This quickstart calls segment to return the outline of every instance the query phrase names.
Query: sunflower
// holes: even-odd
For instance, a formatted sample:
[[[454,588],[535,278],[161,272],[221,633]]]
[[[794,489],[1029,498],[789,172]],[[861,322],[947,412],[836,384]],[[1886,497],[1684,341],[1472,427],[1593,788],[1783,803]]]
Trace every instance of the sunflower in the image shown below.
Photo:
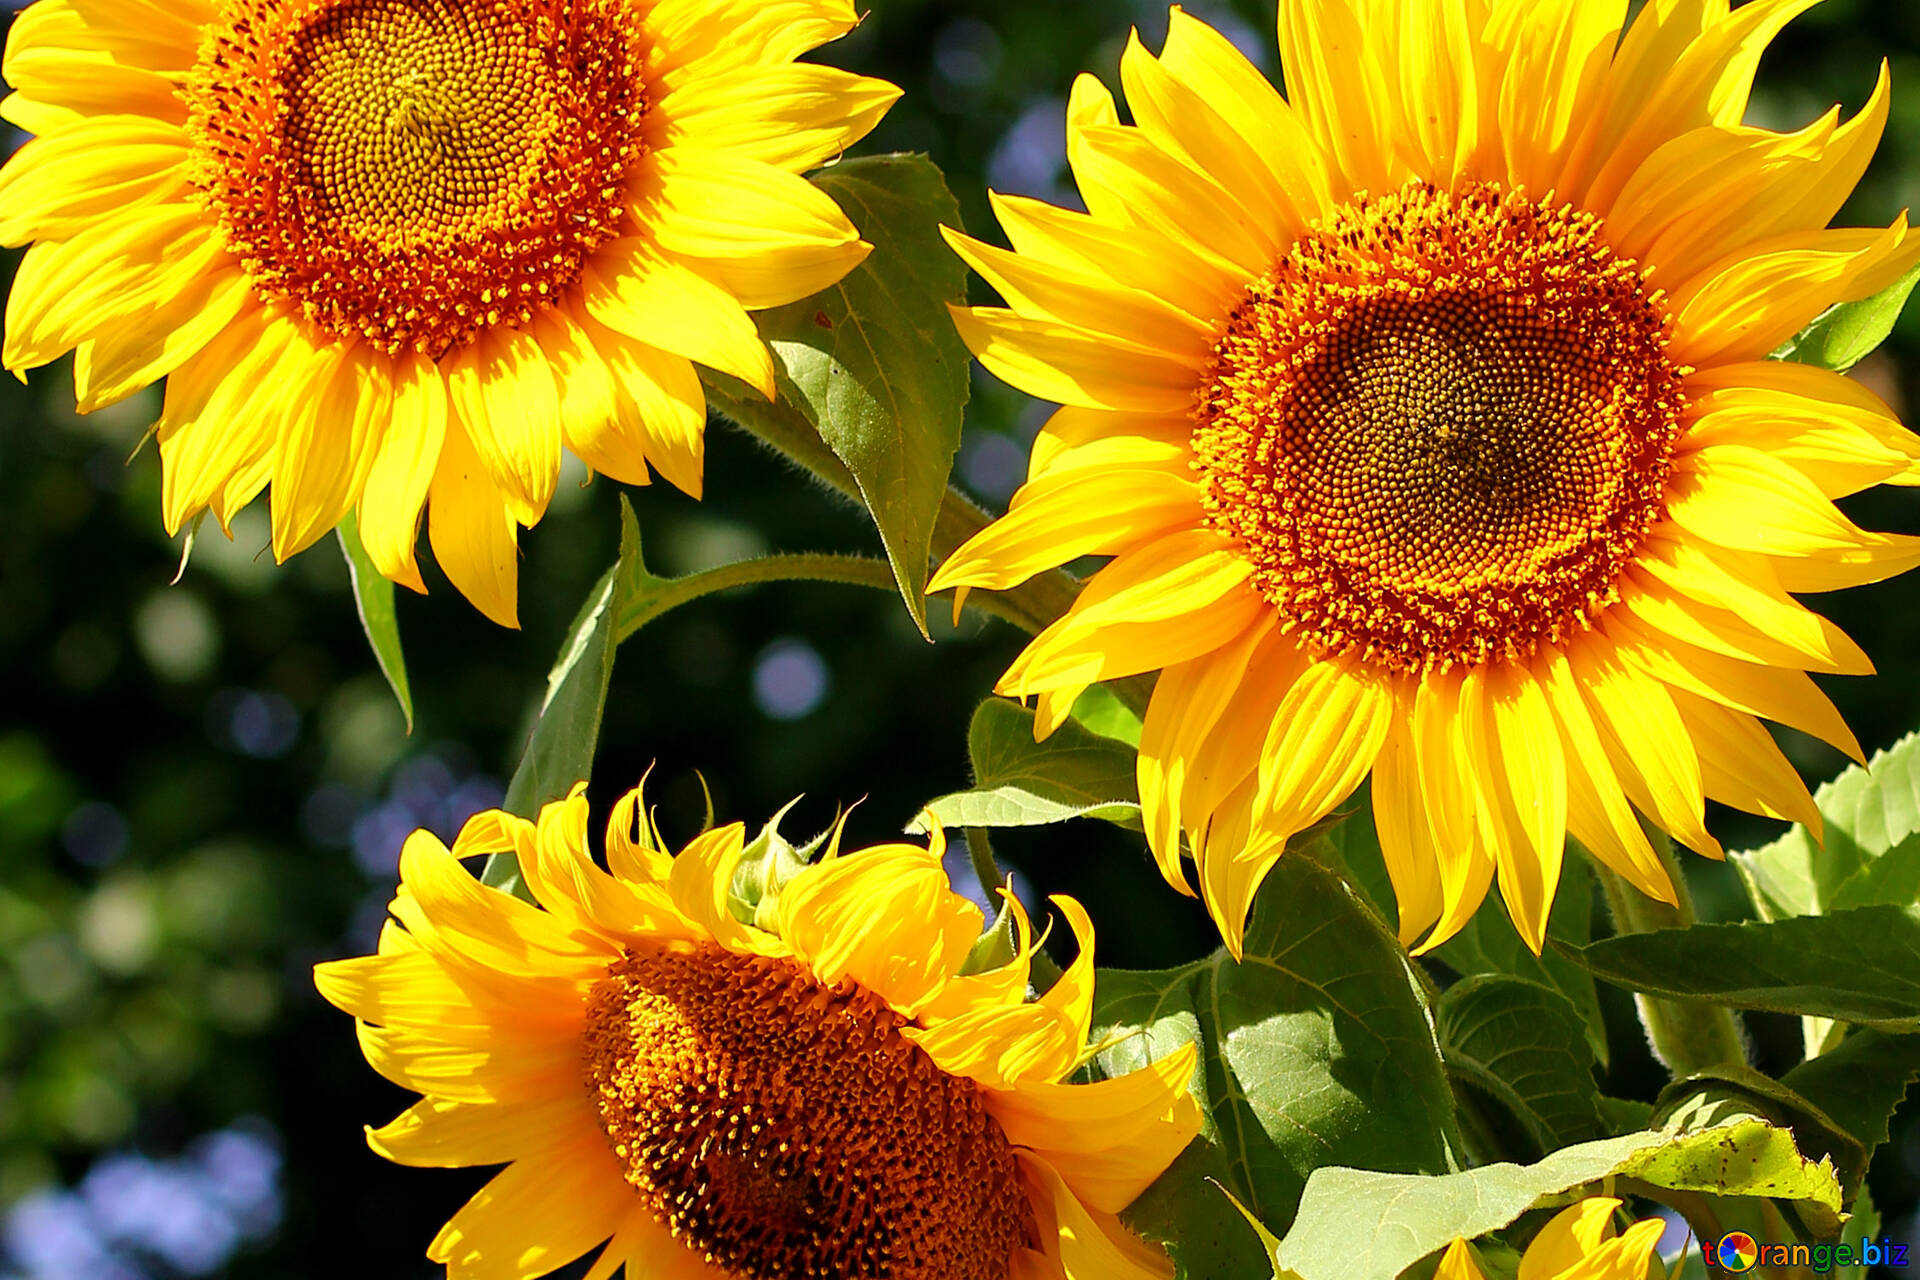
[[[797,175],[866,135],[899,95],[891,84],[793,60],[857,24],[847,0],[41,0],[16,18],[6,46],[3,117],[36,135],[0,173],[0,244],[27,245],[7,306],[4,365],[19,373],[74,351],[77,407],[89,412],[168,377],[158,434],[168,534],[209,508],[223,524],[271,483],[272,549],[284,561],[357,509],[365,549],[386,577],[424,591],[413,549],[424,506],[433,550],[448,578],[490,618],[515,625],[517,529],[540,520],[557,482],[563,446],[615,481],[645,485],[654,469],[694,497],[701,489],[705,403],[694,361],[774,394],[774,366],[747,313],[807,297],[848,273],[870,249],[830,198]]]
[[[1137,766],[1148,835],[1165,877],[1188,893],[1183,836],[1210,911],[1237,952],[1252,895],[1290,839],[1344,803],[1366,778],[1406,941],[1436,945],[1462,927],[1495,877],[1521,937],[1538,952],[1569,833],[1641,892],[1672,902],[1675,892],[1637,813],[1703,855],[1723,856],[1702,822],[1706,798],[1818,828],[1819,814],[1761,718],[1809,732],[1860,758],[1858,743],[1806,672],[1867,673],[1861,650],[1790,595],[1878,581],[1920,562],[1920,540],[1862,532],[1832,502],[1881,482],[1920,484],[1920,443],[1873,394],[1833,372],[1766,358],[1828,306],[1881,291],[1920,260],[1904,218],[1883,230],[1824,229],[1863,172],[1888,118],[1888,75],[1859,115],[1784,134],[1742,125],[1755,66],[1770,38],[1815,0],[1656,0],[1623,31],[1625,0],[1282,0],[1278,24],[1289,101],[1219,34],[1176,8],[1159,58],[1132,39],[1120,65],[1134,124],[1094,78],[1081,77],[1069,100],[1067,149],[1088,213],[995,197],[1013,252],[953,234],[950,241],[1010,306],[956,310],[958,327],[990,371],[1062,407],[1035,441],[1029,478],[1004,516],[947,560],[931,587],[1001,589],[1086,554],[1110,556],[1069,611],[1017,657],[999,690],[1039,698],[1038,732],[1050,732],[1089,682],[1158,670]]]
[[[531,822],[493,811],[469,820],[450,851],[426,831],[405,843],[399,891],[376,955],[319,965],[319,990],[358,1021],[361,1045],[376,1071],[425,1097],[368,1140],[379,1154],[406,1165],[507,1167],[446,1224],[428,1251],[456,1279],[519,1280],[544,1275],[610,1240],[588,1275],[603,1280],[623,1264],[633,1279],[824,1276],[905,1280],[1143,1280],[1171,1273],[1163,1255],[1127,1233],[1115,1217],[1198,1132],[1198,1111],[1187,1090],[1197,1056],[1191,1045],[1129,1075],[1081,1086],[1061,1082],[1089,1056],[1093,929],[1077,901],[1054,899],[1080,940],[1078,959],[1043,997],[1027,1000],[1031,939],[1026,915],[1008,895],[1021,946],[1003,967],[961,972],[984,923],[979,909],[950,890],[937,831],[929,848],[896,844],[824,859],[799,871],[744,924],[728,911],[744,844],[738,824],[705,833],[674,858],[661,851],[637,791],[617,804],[606,830],[607,873],[589,855],[584,784]],[[475,882],[460,858],[512,850],[541,908]]]
[[[1612,1218],[1623,1202],[1609,1197],[1590,1197],[1566,1209],[1551,1219],[1524,1251],[1519,1270],[1519,1280],[1664,1280],[1666,1271],[1655,1251],[1666,1225],[1659,1219],[1640,1220],[1616,1237]],[[1466,1241],[1456,1239],[1443,1255],[1433,1280],[1487,1280]]]

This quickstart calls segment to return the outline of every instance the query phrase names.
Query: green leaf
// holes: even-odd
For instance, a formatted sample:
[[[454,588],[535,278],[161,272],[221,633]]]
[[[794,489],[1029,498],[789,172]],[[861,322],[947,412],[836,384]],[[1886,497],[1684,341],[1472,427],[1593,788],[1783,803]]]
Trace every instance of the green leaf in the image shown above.
[[[1809,1161],[1797,1148],[1792,1131],[1760,1119],[1739,1119],[1730,1123],[1684,1133],[1665,1144],[1636,1152],[1619,1166],[1617,1174],[1662,1190],[1720,1198],[1749,1197],[1792,1202],[1804,1222],[1820,1238],[1833,1239],[1840,1233],[1843,1193],[1830,1160]]]
[[[1079,817],[1095,817],[1140,829],[1135,750],[1122,742],[1095,734],[1070,718],[1044,742],[1033,741],[1034,712],[1013,702],[995,698],[980,704],[969,728],[969,748],[975,779],[973,788],[932,800],[925,809],[947,827],[999,827],[1045,825]]]
[[[1800,825],[1762,849],[1730,855],[1762,920],[1776,920],[1795,915],[1813,915],[1850,907],[1878,905],[1907,906],[1920,899],[1920,735],[1911,735],[1873,758],[1868,768],[1852,767],[1819,789],[1815,798],[1824,820],[1823,839],[1818,841]]]
[[[1775,354],[1779,358],[1841,372],[1849,370],[1873,353],[1890,337],[1920,279],[1919,266],[1873,297],[1833,306]]]
[[[1274,1262],[1308,1280],[1389,1280],[1458,1237],[1470,1239],[1506,1227],[1535,1204],[1610,1175],[1638,1153],[1670,1141],[1666,1134],[1642,1132],[1564,1148],[1531,1165],[1503,1163],[1436,1177],[1341,1167],[1320,1168],[1309,1179],[1296,1216]]]
[[[970,357],[952,325],[946,306],[965,301],[967,270],[942,239],[939,225],[961,226],[960,211],[938,168],[923,155],[891,155],[846,161],[816,176],[815,183],[835,199],[874,250],[869,257],[840,283],[813,298],[758,314],[755,320],[777,359],[780,397],[800,413],[851,474],[878,528],[907,607],[924,635],[926,628],[924,599],[935,519],[944,497],[969,396]],[[725,406],[751,430],[763,407],[745,401]]]
[[[533,820],[543,804],[563,798],[576,782],[589,779],[618,643],[616,624],[634,592],[648,582],[663,582],[647,572],[641,559],[640,534],[630,503],[622,496],[620,559],[600,578],[576,616],[548,678],[547,690],[528,742],[508,786],[503,808]],[[482,881],[524,896],[525,887],[513,854],[496,852],[487,862]]]
[[[1716,1121],[1734,1117],[1761,1119],[1792,1130],[1798,1150],[1806,1156],[1830,1160],[1848,1203],[1858,1190],[1867,1166],[1869,1148],[1826,1112],[1823,1107],[1786,1084],[1749,1067],[1725,1063],[1674,1081],[1661,1093],[1655,1113],[1663,1119],[1685,1115]]]
[[[1780,1082],[1815,1105],[1870,1152],[1888,1139],[1890,1118],[1914,1080],[1920,1077],[1920,1034],[1887,1034],[1866,1027],[1851,1031],[1836,1048],[1788,1071]]]
[[[1118,1076],[1195,1039],[1205,1051],[1194,1088],[1207,1118],[1203,1136],[1129,1209],[1128,1220],[1148,1237],[1168,1242],[1182,1275],[1220,1280],[1271,1275],[1257,1238],[1220,1187],[1270,1228],[1284,1228],[1312,1171],[1339,1161],[1408,1172],[1443,1170],[1452,1160],[1451,1098],[1424,1000],[1423,980],[1371,910],[1327,867],[1324,841],[1291,850],[1276,864],[1255,904],[1241,964],[1221,953],[1178,969],[1146,972],[1102,970],[1096,983],[1095,1040],[1112,1042],[1095,1063],[1102,1074]]]
[[[1644,1131],[1563,1148],[1530,1165],[1502,1163],[1433,1178],[1342,1167],[1321,1168],[1309,1181],[1296,1218],[1274,1259],[1275,1266],[1293,1270],[1304,1280],[1390,1280],[1459,1237],[1470,1239],[1507,1227],[1531,1208],[1556,1206],[1574,1200],[1580,1190],[1603,1180],[1630,1179],[1657,1196],[1686,1203],[1694,1197],[1763,1197],[1790,1201],[1800,1214],[1831,1234],[1839,1230],[1840,1190],[1830,1165],[1802,1158],[1789,1130],[1743,1116],[1727,1124],[1688,1131]]]
[[[1436,1008],[1443,1056],[1449,1071],[1499,1102],[1520,1120],[1538,1153],[1601,1136],[1606,1130],[1599,1108],[1593,1056],[1586,1043],[1584,1018],[1562,994],[1549,987],[1509,975],[1487,974],[1465,979],[1444,993]]]
[[[1497,895],[1491,894],[1461,931],[1431,955],[1465,978],[1479,974],[1506,974],[1553,988],[1580,1014],[1588,1047],[1602,1068],[1609,1063],[1609,1047],[1594,978],[1578,964],[1551,948],[1536,957],[1520,938]],[[1549,918],[1548,938],[1580,947],[1590,941],[1594,888],[1593,872],[1585,859],[1569,857],[1565,862]]]
[[[1142,731],[1142,718],[1122,701],[1106,684],[1095,684],[1087,688],[1077,700],[1070,714],[1073,719],[1094,734],[1119,741],[1137,749]]]
[[[336,531],[349,571],[359,617],[379,667],[394,693],[404,715],[407,732],[412,733],[414,714],[408,675],[396,616],[394,584],[380,573],[366,553],[357,531],[357,517],[349,512],[340,522]],[[190,553],[193,535],[190,530],[182,562],[184,568],[186,554]]]
[[[1874,906],[1766,922],[1703,925],[1615,937],[1583,947],[1560,945],[1563,951],[1597,977],[1628,989],[1673,998],[1702,1000],[1731,1007],[1830,1018],[1903,1030],[1920,1028],[1920,907]]]

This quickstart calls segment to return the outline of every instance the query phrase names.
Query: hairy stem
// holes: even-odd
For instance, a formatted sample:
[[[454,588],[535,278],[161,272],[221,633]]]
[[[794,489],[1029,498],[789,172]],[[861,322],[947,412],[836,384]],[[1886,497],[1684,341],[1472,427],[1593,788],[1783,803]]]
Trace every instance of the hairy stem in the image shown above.
[[[1711,1067],[1747,1064],[1746,1046],[1737,1018],[1731,1010],[1697,1001],[1661,999],[1637,993],[1635,1002],[1655,1055],[1676,1079]],[[1689,927],[1697,921],[1685,874],[1675,858],[1673,844],[1665,832],[1647,823],[1647,833],[1673,885],[1677,904],[1672,906],[1646,895],[1597,860],[1594,864],[1618,933],[1625,934]]]

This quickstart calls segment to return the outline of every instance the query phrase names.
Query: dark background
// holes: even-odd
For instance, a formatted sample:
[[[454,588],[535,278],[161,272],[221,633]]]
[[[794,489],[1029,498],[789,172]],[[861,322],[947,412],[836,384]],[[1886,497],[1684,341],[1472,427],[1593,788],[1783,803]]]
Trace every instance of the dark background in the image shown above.
[[[566,624],[615,549],[616,485],[565,482],[544,524],[523,538],[521,633],[489,625],[428,567],[432,595],[399,602],[419,712],[410,737],[360,635],[337,546],[328,540],[281,568],[271,563],[264,500],[241,515],[231,544],[209,527],[178,586],[179,547],[161,534],[155,452],[127,457],[158,410],[156,394],[80,419],[65,365],[0,385],[0,1161],[0,1280],[433,1274],[422,1248],[483,1175],[396,1170],[365,1150],[358,1126],[386,1121],[409,1100],[364,1066],[346,1019],[317,1000],[308,975],[314,961],[370,950],[406,831],[423,824],[449,836],[463,816],[498,799]],[[966,784],[966,720],[1019,643],[1012,630],[973,622],[923,643],[895,598],[849,588],[772,587],[688,607],[633,638],[620,655],[594,782],[599,811],[650,766],[669,835],[694,832],[704,776],[720,818],[757,824],[798,794],[790,833],[809,833],[858,800],[848,831],[856,845],[891,838],[927,798]],[[987,228],[985,187],[1068,198],[1061,162],[1065,94],[1075,72],[1094,69],[1111,83],[1129,21],[1157,48],[1165,8],[1107,0],[877,0],[865,26],[821,59],[893,79],[907,95],[863,150],[926,150],[945,169],[973,229]],[[1897,93],[1888,141],[1844,221],[1886,224],[1920,189],[1920,6],[1893,0],[1833,0],[1795,23],[1766,62],[1754,122],[1796,128],[1836,101],[1857,109],[1889,57]],[[867,519],[718,422],[709,431],[707,503],[660,486],[632,493],[653,568],[678,573],[768,550],[878,550]],[[1030,894],[1071,890],[1095,913],[1103,963],[1144,968],[1180,961],[1212,946],[1203,916],[1162,889],[1137,839],[1092,822],[1000,842]],[[1920,722],[1917,588],[1899,581],[1826,602],[1883,667],[1879,679],[1825,681],[1871,752]],[[1046,410],[980,376],[956,475],[963,487],[998,508],[1024,472],[1025,446]],[[1911,1101],[1871,1180],[1893,1239],[1919,1239],[1920,1134]],[[1190,4],[1274,72],[1270,0]],[[1920,387],[1920,326],[1910,325],[1860,376],[1899,405]],[[1624,1001],[1611,1092],[1650,1096],[1658,1081]],[[1852,504],[1868,527],[1920,530],[1913,491],[1889,491]],[[1797,1054],[1798,1026],[1782,1018],[1755,1024],[1762,1065],[1781,1069]],[[1706,911],[1724,918],[1742,909],[1730,877],[1693,859]],[[1837,771],[1838,755],[1796,737],[1787,746],[1812,779]],[[1736,848],[1770,838],[1768,824],[1721,813],[1715,820]]]

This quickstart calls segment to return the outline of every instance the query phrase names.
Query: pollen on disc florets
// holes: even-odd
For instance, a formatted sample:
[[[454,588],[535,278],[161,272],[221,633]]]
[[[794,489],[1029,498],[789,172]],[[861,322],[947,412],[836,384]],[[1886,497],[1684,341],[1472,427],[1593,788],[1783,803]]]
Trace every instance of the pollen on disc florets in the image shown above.
[[[591,995],[586,1034],[587,1084],[602,1126],[631,1183],[678,1238],[728,1273],[757,1280],[1006,1280],[1014,1248],[1035,1238],[1032,1213],[1009,1143],[973,1081],[948,1075],[900,1033],[906,1022],[876,995],[850,983],[827,988],[794,962],[733,954],[710,944],[695,950],[634,951],[613,965]]]
[[[1617,598],[1616,582],[1665,508],[1665,489],[1686,403],[1682,369],[1668,355],[1671,315],[1638,266],[1612,251],[1594,215],[1533,202],[1522,192],[1484,183],[1447,193],[1419,181],[1383,198],[1360,197],[1304,234],[1279,266],[1252,285],[1229,321],[1195,401],[1193,436],[1210,525],[1240,542],[1286,631],[1319,655],[1350,655],[1409,674],[1525,657],[1577,634]]]
[[[636,7],[624,0],[227,0],[221,19],[210,27],[187,88],[196,183],[262,297],[293,303],[317,326],[392,352],[414,349],[436,358],[491,327],[523,325],[577,279],[590,252],[622,231],[628,172],[646,149],[640,130],[647,105]]]

